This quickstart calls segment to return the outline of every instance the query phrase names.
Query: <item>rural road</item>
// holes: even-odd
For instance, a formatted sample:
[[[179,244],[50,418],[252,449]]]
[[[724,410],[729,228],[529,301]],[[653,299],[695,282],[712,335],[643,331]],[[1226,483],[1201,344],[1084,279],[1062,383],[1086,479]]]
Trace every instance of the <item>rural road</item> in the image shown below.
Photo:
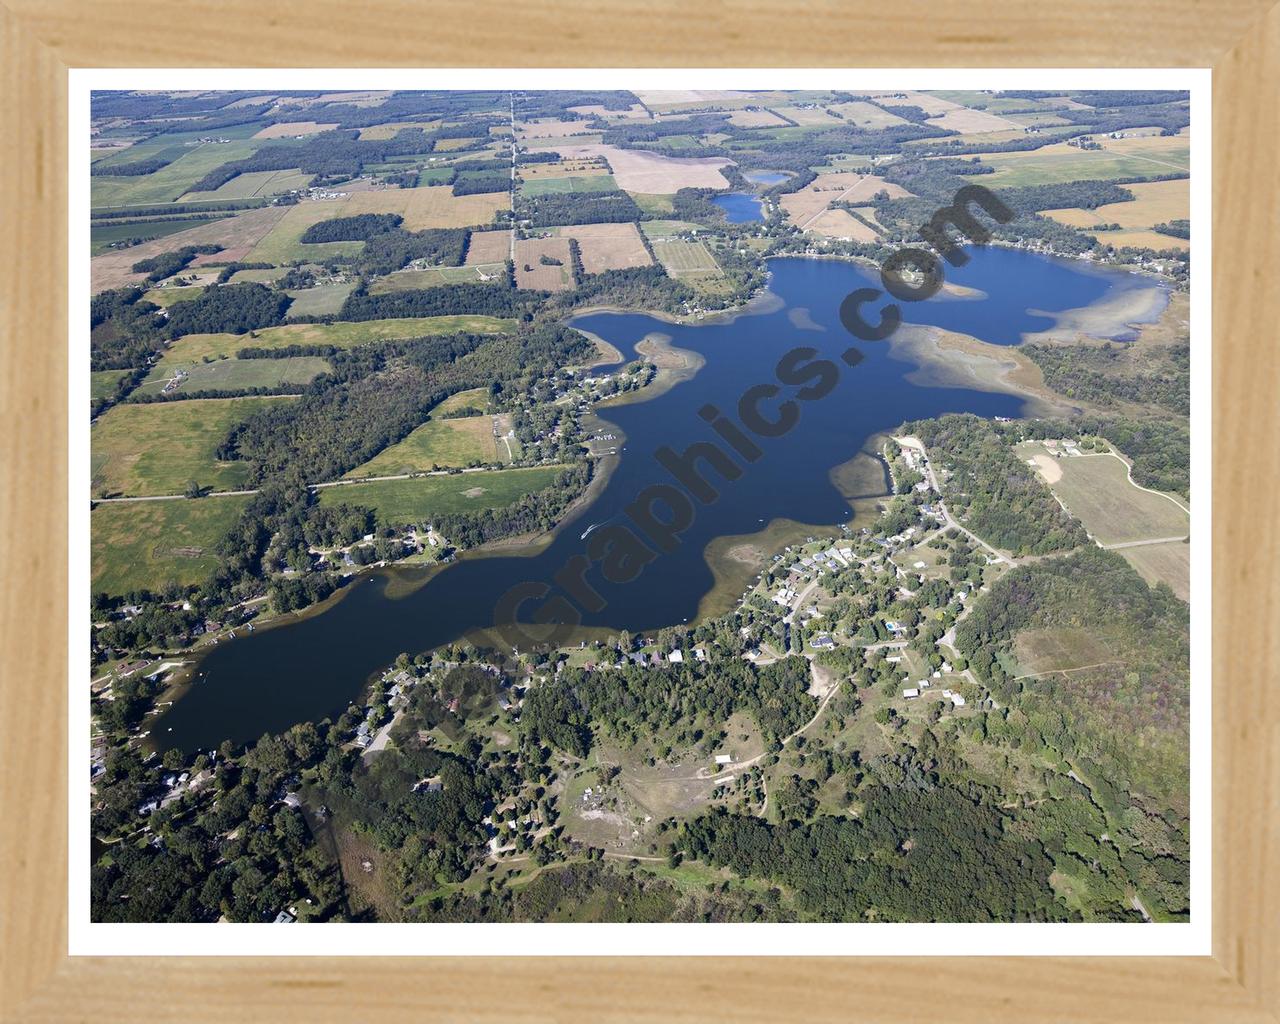
[[[1098,546],[1107,550],[1116,550],[1151,545],[1170,543],[1185,542],[1189,540],[1188,535],[1140,540],[1109,544],[1103,544],[1099,542]]]

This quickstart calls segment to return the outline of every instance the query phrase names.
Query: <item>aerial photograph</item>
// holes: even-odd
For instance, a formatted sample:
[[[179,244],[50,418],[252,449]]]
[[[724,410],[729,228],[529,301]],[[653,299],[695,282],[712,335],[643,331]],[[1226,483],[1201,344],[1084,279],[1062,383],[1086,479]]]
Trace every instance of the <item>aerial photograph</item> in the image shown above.
[[[1191,112],[1188,92],[1145,90],[670,90],[93,91],[88,121],[88,342],[73,349],[72,376],[89,373],[88,480],[88,663],[73,668],[73,700],[90,704],[88,799],[88,901],[92,923],[1181,922],[1191,921]]]

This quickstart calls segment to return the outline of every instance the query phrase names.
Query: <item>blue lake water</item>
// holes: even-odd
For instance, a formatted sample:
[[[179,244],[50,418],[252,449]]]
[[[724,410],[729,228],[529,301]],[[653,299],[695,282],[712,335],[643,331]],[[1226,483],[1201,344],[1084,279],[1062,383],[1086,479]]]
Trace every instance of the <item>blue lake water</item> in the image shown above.
[[[732,223],[743,223],[764,220],[761,201],[755,197],[744,193],[731,193],[712,197],[712,202],[725,211],[726,219]]]
[[[152,737],[162,747],[209,748],[228,738],[241,741],[339,713],[360,694],[369,676],[403,652],[414,654],[503,622],[564,619],[556,613],[556,598],[581,610],[581,625],[639,632],[694,619],[714,580],[702,553],[713,538],[754,533],[777,517],[828,527],[849,521],[852,506],[832,481],[831,469],[852,459],[872,436],[908,420],[955,412],[1017,417],[1023,402],[1011,395],[914,383],[912,363],[890,358],[886,342],[856,342],[840,325],[837,309],[851,289],[879,285],[876,272],[842,261],[788,258],[770,260],[772,304],[729,320],[676,325],[639,313],[600,313],[578,318],[574,324],[607,339],[631,360],[637,343],[655,332],[706,360],[696,375],[648,401],[602,409],[601,418],[627,438],[616,467],[594,501],[576,514],[544,550],[533,556],[464,557],[403,597],[386,593],[395,572],[361,578],[325,610],[223,643],[200,661],[198,682],[154,723]],[[902,307],[906,322],[935,325],[1005,345],[1052,323],[1029,309],[1053,312],[1085,306],[1152,283],[1139,277],[1013,250],[974,250],[969,264],[950,273],[950,279],[985,293],[975,300],[944,297]],[[637,531],[633,504],[653,486],[672,487],[693,518],[664,552],[651,538],[652,559],[628,582],[605,580],[598,565]],[[776,436],[742,433],[761,453],[755,463],[734,454],[701,414],[711,405],[743,429],[742,399],[758,386],[769,388],[757,405],[763,418],[779,417],[789,401],[799,417],[793,428]],[[693,500],[655,455],[666,447],[674,455],[699,442],[716,442],[729,460],[732,480],[700,461],[694,466],[718,496],[712,501]],[[581,578],[602,604],[583,609],[580,586],[561,573],[576,558],[592,562]],[[778,375],[779,359],[798,347],[810,349],[793,374]],[[516,584],[536,595],[514,612],[502,604]],[[662,520],[671,507],[656,499],[646,505]],[[830,378],[830,392],[819,398],[810,389]]]

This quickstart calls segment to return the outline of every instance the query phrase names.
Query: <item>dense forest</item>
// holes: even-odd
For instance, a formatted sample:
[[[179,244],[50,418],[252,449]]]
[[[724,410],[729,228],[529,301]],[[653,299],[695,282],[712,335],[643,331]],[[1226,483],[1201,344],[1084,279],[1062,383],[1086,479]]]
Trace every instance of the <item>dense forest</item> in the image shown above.
[[[1083,527],[1062,509],[1046,486],[1022,463],[991,423],[973,415],[950,415],[905,425],[906,432],[918,436],[928,449],[936,467],[940,467],[943,494],[957,518],[990,543],[1015,555],[1040,554],[1068,549],[1088,542]]]

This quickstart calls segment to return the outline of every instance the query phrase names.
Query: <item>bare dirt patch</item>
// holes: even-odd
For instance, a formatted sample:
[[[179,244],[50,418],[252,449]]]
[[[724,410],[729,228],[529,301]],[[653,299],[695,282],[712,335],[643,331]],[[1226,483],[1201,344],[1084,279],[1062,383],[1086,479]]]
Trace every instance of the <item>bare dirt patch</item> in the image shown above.
[[[1051,456],[1044,454],[1037,454],[1030,459],[1048,484],[1054,484],[1061,480],[1063,474],[1059,462]]]
[[[518,136],[522,139],[537,138],[559,138],[591,133],[590,122],[586,120],[542,120],[529,122],[518,123],[516,127]]]
[[[486,493],[486,488],[478,486],[464,490],[462,493],[465,497],[472,498],[477,498]]]
[[[828,237],[865,242],[875,242],[879,237],[874,230],[843,209],[829,209],[819,212],[807,225],[805,230]]]

